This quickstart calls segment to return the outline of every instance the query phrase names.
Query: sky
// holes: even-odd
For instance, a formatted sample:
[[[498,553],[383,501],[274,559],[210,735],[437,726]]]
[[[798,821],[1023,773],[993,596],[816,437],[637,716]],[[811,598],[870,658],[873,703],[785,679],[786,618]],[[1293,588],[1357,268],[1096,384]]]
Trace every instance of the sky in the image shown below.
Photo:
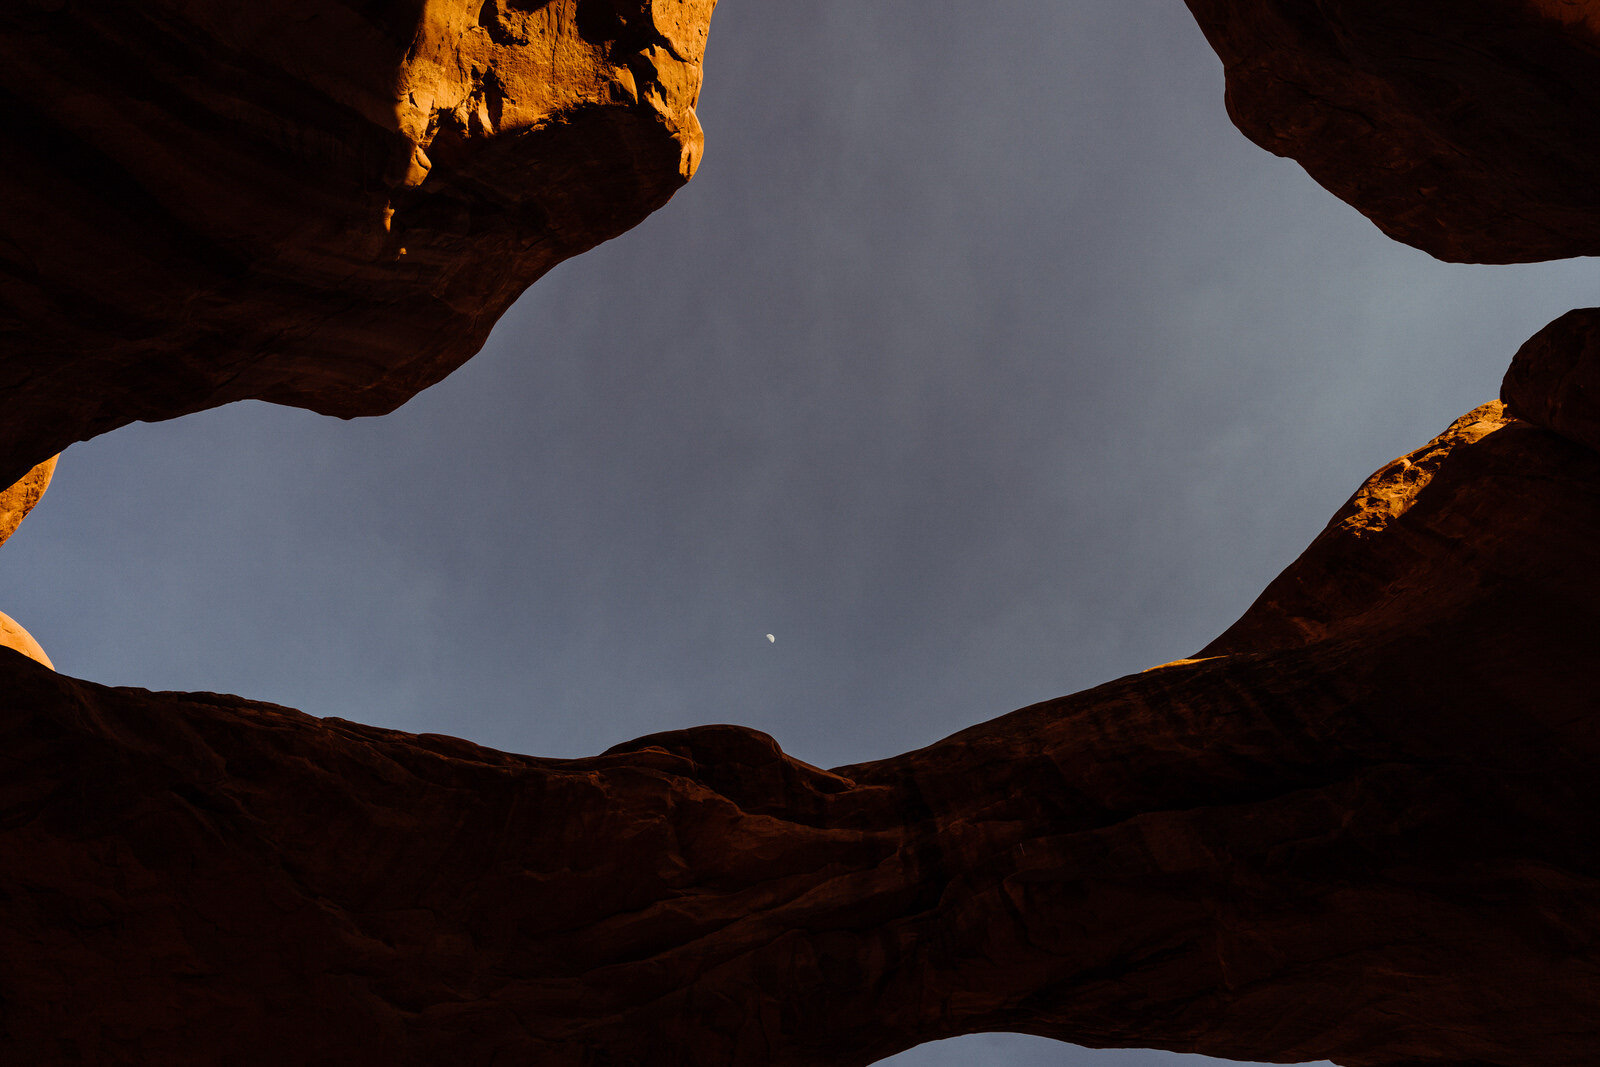
[[[1447,265],[1399,244],[1226,122],[1221,66],[1179,0],[996,0],[959,22],[908,0],[815,0],[802,6],[727,0],[714,16],[699,112],[708,142],[697,178],[636,230],[556,269],[516,303],[475,360],[389,417],[346,422],[251,402],[159,424],[138,424],[69,449],[44,500],[0,553],[0,607],[38,638],[61,672],[110,684],[227,692],[387,727],[447,733],[513,752],[582,757],[648,732],[725,721],[766,730],[796,757],[824,767],[894,755],[1013,709],[1191,654],[1234,621],[1370,472],[1491,397],[1519,343],[1566,309],[1598,303],[1592,261],[1495,268]],[[885,1062],[901,1067],[1194,1067],[1217,1060],[1144,1051],[1097,1052],[1008,1034],[929,1044]]]

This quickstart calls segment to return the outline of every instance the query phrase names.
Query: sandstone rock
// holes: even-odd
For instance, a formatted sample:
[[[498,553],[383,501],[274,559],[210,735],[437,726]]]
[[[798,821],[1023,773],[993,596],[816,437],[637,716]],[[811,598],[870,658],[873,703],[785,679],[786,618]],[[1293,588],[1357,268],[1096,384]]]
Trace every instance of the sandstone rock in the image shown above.
[[[712,0],[389,0],[290,0],[269,4],[192,0],[21,2],[0,6],[0,90],[8,151],[0,179],[0,394],[8,416],[0,426],[0,485],[70,443],[136,420],[163,419],[250,397],[347,417],[387,412],[471,357],[514,297],[555,264],[629,228],[666,201],[693,172],[703,143],[694,110]]]
[[[48,487],[59,457],[51,457],[28,472],[23,478],[0,493],[0,544],[9,538],[36,504]],[[32,635],[7,615],[0,613],[0,646],[16,650],[47,667],[53,668],[52,662]]]
[[[53,664],[36,640],[22,627],[4,613],[0,613],[0,646],[15,650],[46,667],[53,669]]]
[[[1257,1060],[1331,1059],[1356,1067],[1587,1065],[1600,1041],[1600,857],[1593,637],[1600,594],[1600,476],[1581,316],[1524,347],[1501,405],[1485,405],[1372,478],[1238,623],[1196,657],[1012,713],[906,755],[827,771],[795,761],[754,730],[714,725],[643,738],[587,760],[542,759],[324,718],[226,696],[106,688],[1,651],[0,1049],[8,1063],[861,1065],[923,1041],[989,1029]],[[5,483],[73,438],[251,396],[347,415],[384,411],[468,357],[515,293],[552,264],[638,221],[692,171],[698,140],[692,109],[709,0],[226,4],[195,0],[0,7],[0,85],[12,151],[0,172]],[[1241,124],[1405,238],[1448,258],[1534,258],[1594,249],[1592,131],[1592,7],[1533,0],[1413,5],[1190,2],[1229,67],[1231,109]]]
[[[1512,414],[1600,452],[1600,307],[1570,311],[1533,336],[1516,354],[1502,384],[1502,398]]]
[[[1186,0],[1226,69],[1228,114],[1246,135],[1269,151],[1296,159],[1317,181],[1367,216],[1390,236],[1449,261],[1503,263],[1600,254],[1600,152],[1600,97],[1600,5],[1588,0],[1429,0],[1398,3],[1363,0]]]
[[[772,1065],[858,1066],[927,1040],[975,1031],[1014,1030],[1096,1046],[1156,1047],[1250,1060],[1331,1060],[1356,1067],[1585,1065],[1600,1045],[1600,855],[1593,638],[1600,595],[1600,454],[1506,415],[1491,403],[1375,476],[1237,625],[1198,657],[1015,712],[900,757],[826,771],[792,760],[764,735],[727,725],[643,737],[594,758],[561,761],[500,753],[444,736],[403,734],[213,694],[151,693],[72,680],[0,652],[8,703],[0,734],[9,769],[0,784],[0,1043],[14,1062]]]
[[[1403,607],[1433,617],[1447,605],[1434,599],[1419,600],[1413,590],[1424,581],[1437,596],[1468,595],[1485,581],[1483,574],[1463,568],[1483,564],[1490,556],[1441,553],[1428,542],[1440,531],[1402,518],[1426,495],[1434,499],[1440,490],[1430,488],[1446,462],[1462,465],[1472,446],[1512,423],[1502,403],[1493,400],[1462,416],[1429,444],[1384,466],[1364,483],[1296,562],[1269,585],[1248,613],[1196,656],[1200,659],[1240,652],[1300,647],[1320,641],[1345,637],[1376,625],[1387,625]],[[1367,551],[1365,544],[1380,538],[1381,551]],[[1506,447],[1507,438],[1500,438],[1494,447]]]
[[[48,487],[52,477],[59,457],[53,456],[37,465],[15,483],[0,492],[0,544],[8,539],[17,529],[26,516],[38,502]]]

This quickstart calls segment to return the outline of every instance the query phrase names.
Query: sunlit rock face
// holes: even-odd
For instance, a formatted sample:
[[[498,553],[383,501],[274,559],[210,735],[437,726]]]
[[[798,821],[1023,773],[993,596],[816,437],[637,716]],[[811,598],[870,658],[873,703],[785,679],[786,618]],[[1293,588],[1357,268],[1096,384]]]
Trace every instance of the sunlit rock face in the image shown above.
[[[50,484],[57,464],[57,457],[52,457],[37,465],[16,482],[0,492],[0,543],[6,541],[18,528],[26,516],[38,502]]]
[[[1237,624],[1197,657],[1014,712],[903,756],[825,771],[788,758],[769,737],[732,725],[647,736],[589,759],[559,760],[499,753],[452,738],[384,730],[213,694],[157,694],[77,682],[0,651],[0,747],[10,768],[0,786],[0,1042],[16,1062],[492,1064],[855,1067],[931,1039],[1005,1029],[1095,1046],[1156,1047],[1260,1062],[1328,1059],[1353,1067],[1577,1067],[1600,1046],[1600,790],[1593,637],[1600,628],[1600,452],[1508,414],[1498,401],[1471,411],[1430,443],[1378,471]]]
[[[1296,159],[1318,182],[1367,216],[1388,235],[1448,261],[1502,263],[1600,254],[1600,152],[1600,95],[1600,2],[1577,0],[1186,0],[1226,69],[1228,114],[1246,135],[1269,151]]]
[[[35,467],[15,483],[0,492],[0,543],[4,542],[14,534],[24,519],[39,501],[50,484],[57,462],[57,457],[52,457]],[[0,647],[11,648],[48,667],[53,667],[51,660],[30,633],[7,615],[0,613]]]
[[[10,648],[47,667],[53,668],[53,664],[42,648],[29,632],[4,613],[0,613],[0,647]]]
[[[383,414],[470,358],[514,297],[555,264],[627,229],[666,201],[694,171],[703,143],[694,111],[713,0],[247,0],[84,0],[67,4],[22,1],[0,5],[0,103],[6,115],[7,155],[0,177],[0,399],[0,485],[71,442],[138,420],[162,419],[249,397],[345,416]]]

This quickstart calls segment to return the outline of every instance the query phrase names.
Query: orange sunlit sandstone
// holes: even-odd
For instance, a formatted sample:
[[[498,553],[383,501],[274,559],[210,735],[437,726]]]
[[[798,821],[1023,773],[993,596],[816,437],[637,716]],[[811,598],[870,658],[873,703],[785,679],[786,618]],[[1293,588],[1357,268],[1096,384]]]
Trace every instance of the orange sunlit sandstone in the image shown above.
[[[106,688],[0,650],[6,709],[0,724],[0,1058],[17,1063],[255,1064],[860,1065],[930,1039],[989,1030],[1279,1062],[1328,1058],[1352,1067],[1576,1067],[1600,1048],[1600,791],[1593,672],[1600,584],[1595,312],[1562,318],[1519,351],[1502,395],[1375,475],[1235,625],[1193,658],[1018,711],[899,757],[826,771],[790,759],[765,735],[730,725],[653,735],[583,760],[544,759],[303,714],[237,697]],[[688,177],[700,152],[693,107],[710,3],[691,1],[151,3],[14,4],[0,12],[0,86],[14,101],[0,220],[6,306],[0,484],[82,436],[254,396],[340,414],[384,412],[470,357],[511,299],[550,266],[640,221]],[[1228,69],[1230,113],[1257,142],[1294,158],[1393,235],[1448,259],[1516,260],[1600,251],[1591,3],[1189,1]]]
[[[0,492],[0,544],[11,537],[48,488],[56,467],[58,457],[52,457],[37,465],[18,481]],[[0,646],[17,650],[48,667],[53,667],[52,662],[31,634],[7,615],[0,613]]]
[[[16,482],[0,492],[0,543],[6,541],[14,533],[48,488],[56,467],[58,457],[53,456],[35,466]]]
[[[373,3],[303,0],[251,4],[157,0],[148,3],[8,4],[0,13],[0,93],[7,95],[11,142],[0,174],[7,337],[0,485],[71,443],[137,420],[159,420],[250,397],[346,416],[388,412],[474,355],[505,308],[552,266],[626,230],[666,202],[694,171],[703,140],[694,109],[713,0],[552,0],[548,3],[460,0]]]
[[[0,613],[0,646],[15,650],[35,661],[53,669],[53,664],[37,641],[22,627],[7,615]]]

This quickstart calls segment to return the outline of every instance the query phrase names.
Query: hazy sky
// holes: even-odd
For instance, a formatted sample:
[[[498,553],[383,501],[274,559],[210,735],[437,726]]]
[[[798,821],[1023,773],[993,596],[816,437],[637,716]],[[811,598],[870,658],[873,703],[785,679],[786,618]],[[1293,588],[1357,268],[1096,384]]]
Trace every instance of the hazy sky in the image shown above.
[[[1370,472],[1494,394],[1513,350],[1565,309],[1597,303],[1592,262],[1490,268],[1443,265],[1400,245],[1226,122],[1220,66],[1179,0],[1019,0],[986,4],[958,23],[907,0],[817,0],[801,6],[727,0],[714,19],[701,112],[709,144],[697,179],[636,231],[558,268],[512,309],[476,360],[390,417],[346,423],[253,403],[119,432],[70,449],[45,500],[0,554],[0,607],[33,633],[63,672],[111,684],[224,691],[385,726],[448,733],[516,752],[578,757],[647,732],[721,720],[764,729],[798,757],[825,767],[903,752],[980,720],[1191,653],[1231,623]],[[1145,1052],[1094,1053],[1036,1039],[990,1036],[928,1046],[889,1061],[899,1066],[1175,1067],[1203,1059]]]

